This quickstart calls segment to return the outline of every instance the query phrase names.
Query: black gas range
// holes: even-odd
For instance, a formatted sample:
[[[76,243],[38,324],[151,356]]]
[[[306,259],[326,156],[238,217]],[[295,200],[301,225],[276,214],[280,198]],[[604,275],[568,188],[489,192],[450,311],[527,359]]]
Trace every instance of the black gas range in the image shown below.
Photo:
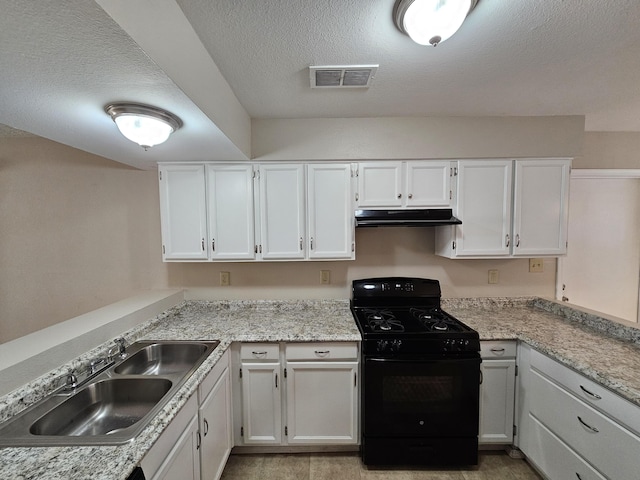
[[[386,277],[357,280],[353,281],[351,307],[356,322],[363,338],[362,354],[363,376],[362,401],[362,450],[364,463],[368,465],[403,464],[438,465],[471,465],[477,463],[477,446],[480,372],[479,337],[477,332],[440,308],[441,291],[438,280],[404,277]]]

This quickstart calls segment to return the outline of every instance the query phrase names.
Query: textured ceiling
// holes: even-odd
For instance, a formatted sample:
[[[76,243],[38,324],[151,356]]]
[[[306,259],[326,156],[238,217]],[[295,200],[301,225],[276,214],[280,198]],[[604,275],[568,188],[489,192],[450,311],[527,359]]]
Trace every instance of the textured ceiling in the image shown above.
[[[273,0],[240,2],[233,0],[177,0],[183,10],[251,117],[284,117],[482,115],[535,115],[594,114],[640,100],[640,3],[636,0],[481,0],[456,35],[436,48],[419,46],[398,31],[391,20],[394,0]],[[381,64],[373,85],[368,91],[331,91],[309,90],[308,65],[367,64]],[[610,125],[614,129],[639,129],[640,119],[638,115],[631,125]]]
[[[223,122],[227,113],[228,98],[241,105],[239,114],[259,118],[491,115],[585,115],[587,130],[640,131],[640,2],[636,0],[481,0],[456,35],[436,48],[416,45],[394,27],[391,16],[394,0],[154,0],[156,5],[179,5],[175,18],[196,32],[194,36],[213,67],[207,72],[220,73],[230,88],[212,88],[208,78],[191,82],[202,70],[203,58],[187,45],[180,52],[168,54],[151,46],[181,40],[148,28],[130,11],[154,4],[151,0],[59,0],[55,2],[0,0],[0,123],[142,168],[151,168],[156,161],[238,159],[247,157]],[[169,141],[146,152],[122,138],[102,109],[106,102],[129,100],[157,105],[178,114],[186,124]],[[310,90],[308,65],[377,64],[381,65],[369,90]],[[151,25],[162,12],[172,9],[146,8]],[[115,5],[125,13],[114,15],[109,7]],[[9,136],[11,130],[0,127],[0,136]]]

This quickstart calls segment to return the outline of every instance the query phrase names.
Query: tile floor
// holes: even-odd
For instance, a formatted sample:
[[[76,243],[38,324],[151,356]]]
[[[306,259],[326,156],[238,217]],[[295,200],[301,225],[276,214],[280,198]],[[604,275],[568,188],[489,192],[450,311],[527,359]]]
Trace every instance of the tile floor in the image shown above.
[[[370,468],[363,466],[357,454],[275,454],[253,455],[231,455],[220,480],[383,480],[536,480],[542,479],[523,459],[512,459],[503,452],[481,452],[479,460],[479,466],[470,468],[420,469]]]

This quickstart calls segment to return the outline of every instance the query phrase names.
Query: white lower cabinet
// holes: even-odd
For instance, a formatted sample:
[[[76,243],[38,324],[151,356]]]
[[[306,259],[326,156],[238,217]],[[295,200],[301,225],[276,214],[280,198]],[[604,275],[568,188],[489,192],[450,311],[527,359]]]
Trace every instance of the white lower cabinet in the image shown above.
[[[198,404],[197,395],[193,394],[142,460],[141,465],[146,478],[153,480],[200,480],[200,470],[198,428]]]
[[[229,353],[226,352],[199,386],[197,394],[192,395],[140,463],[147,480],[219,480],[233,443],[231,425],[232,420],[229,364]]]
[[[200,449],[200,456],[201,478],[205,480],[216,480],[220,478],[233,445],[232,434],[232,412],[230,383],[229,356],[228,351],[200,386],[198,393],[200,400],[200,404],[198,412],[200,438],[201,442]]]
[[[516,369],[516,359],[517,341],[482,341],[481,346],[482,362],[481,366],[482,382],[480,389],[480,406],[479,443],[484,445],[497,444],[511,444],[513,440]]]
[[[242,407],[241,424],[241,441],[237,445],[333,445],[358,443],[358,348],[356,342],[337,343],[292,343],[242,344],[240,348],[240,366]]]
[[[287,344],[285,350],[287,381],[287,440],[289,444],[354,444],[358,442],[357,415],[357,377],[358,369],[356,345],[317,344]]]
[[[529,369],[524,383],[520,385],[525,399],[524,406],[521,412],[522,424],[520,447],[532,463],[550,478],[572,478],[589,479],[593,478],[626,479],[637,478],[640,470],[640,435],[640,408],[598,385],[576,372],[535,350],[526,347]]]
[[[529,459],[550,479],[603,480],[607,480],[557,436],[535,418],[531,416],[529,438],[530,447],[527,453]]]

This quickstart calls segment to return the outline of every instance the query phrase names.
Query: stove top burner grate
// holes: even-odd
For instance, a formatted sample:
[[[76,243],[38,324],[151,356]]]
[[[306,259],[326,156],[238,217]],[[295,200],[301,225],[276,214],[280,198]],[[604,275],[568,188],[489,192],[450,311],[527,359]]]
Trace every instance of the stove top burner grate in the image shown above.
[[[450,317],[439,309],[427,309],[411,308],[410,311],[415,318],[418,319],[427,331],[436,332],[461,332],[465,330],[458,321]]]
[[[363,312],[369,326],[375,332],[404,332],[404,327],[400,320],[398,320],[393,312],[386,309],[382,310],[368,309],[364,309]]]

